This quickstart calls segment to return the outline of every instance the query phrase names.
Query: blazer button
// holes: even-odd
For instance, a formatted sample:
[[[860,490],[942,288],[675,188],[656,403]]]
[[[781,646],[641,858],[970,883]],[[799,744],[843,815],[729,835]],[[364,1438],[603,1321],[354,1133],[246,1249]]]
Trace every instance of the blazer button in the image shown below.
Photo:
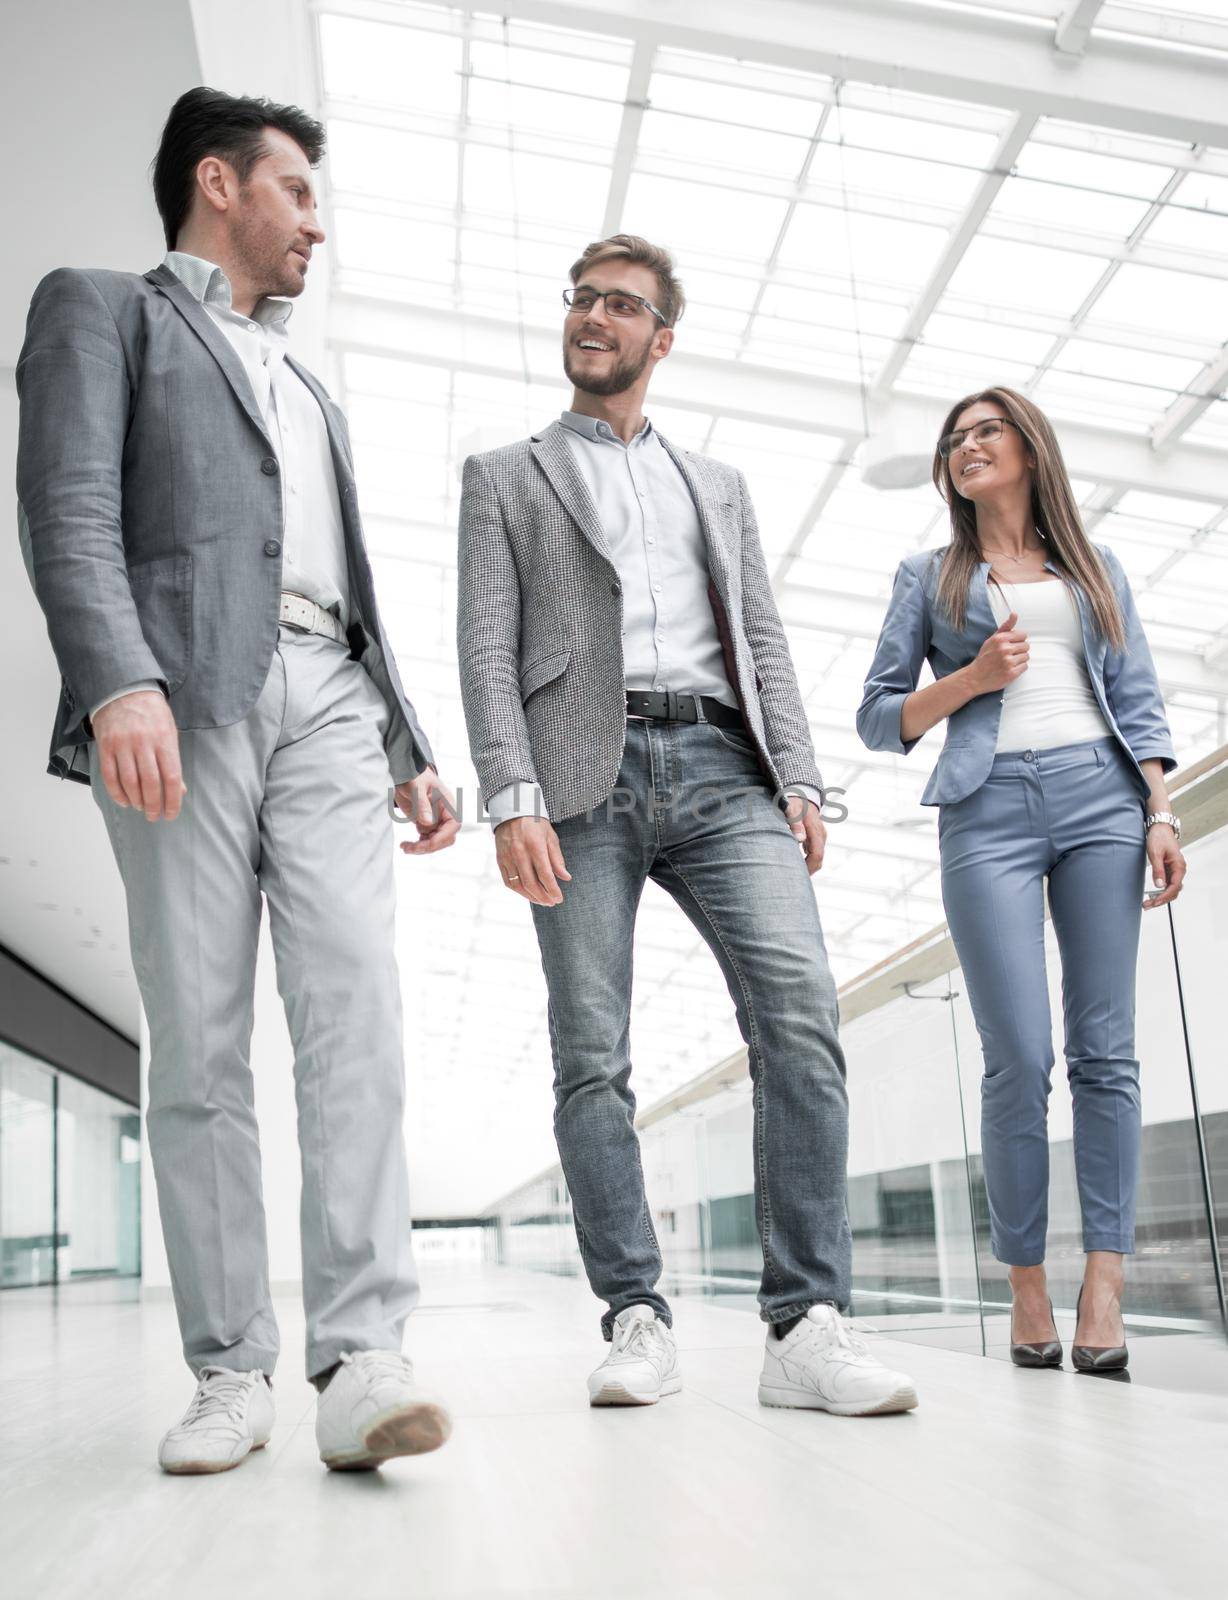
[[[276,475],[279,470],[278,461],[273,457],[265,457],[261,463],[261,470],[265,475],[270,476]]]
[[[611,592],[614,596],[619,596],[622,592],[621,584],[617,582],[613,582],[610,586]]]
[[[281,552],[281,545],[279,541],[272,539],[268,539],[264,544],[263,548],[266,556],[275,557]]]

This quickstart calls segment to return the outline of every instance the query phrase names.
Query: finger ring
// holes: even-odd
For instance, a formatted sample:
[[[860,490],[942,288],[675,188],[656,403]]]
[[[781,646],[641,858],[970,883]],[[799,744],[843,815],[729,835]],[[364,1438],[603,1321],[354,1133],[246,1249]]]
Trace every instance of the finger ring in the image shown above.
[[[519,875],[509,875],[506,881],[510,883],[521,881]]]

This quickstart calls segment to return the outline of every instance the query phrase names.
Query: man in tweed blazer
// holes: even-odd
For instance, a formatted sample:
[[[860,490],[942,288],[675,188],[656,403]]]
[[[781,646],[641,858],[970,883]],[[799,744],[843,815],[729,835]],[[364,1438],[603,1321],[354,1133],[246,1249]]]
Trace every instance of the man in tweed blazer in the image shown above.
[[[711,946],[733,995],[754,1086],[755,1213],[764,1262],[759,1303],[768,1326],[760,1401],[856,1414],[909,1408],[917,1402],[909,1379],[880,1365],[841,1320],[849,1298],[850,1236],[846,1213],[847,1101],[835,995],[809,875],[823,863],[822,783],[744,480],[733,468],[673,448],[642,416],[652,370],[669,353],[684,300],[668,253],[630,235],[592,244],[572,269],[563,336],[564,368],[574,387],[571,408],[540,435],[466,461],[460,523],[458,644],[462,691],[473,759],[495,831],[503,881],[530,901],[547,981],[556,1097],[555,1128],[582,1257],[594,1293],[608,1304],[601,1326],[611,1351],[588,1380],[591,1404],[649,1404],[682,1387],[669,1306],[656,1287],[663,1266],[641,1175],[628,1045],[634,918],[646,878],[667,889]]]

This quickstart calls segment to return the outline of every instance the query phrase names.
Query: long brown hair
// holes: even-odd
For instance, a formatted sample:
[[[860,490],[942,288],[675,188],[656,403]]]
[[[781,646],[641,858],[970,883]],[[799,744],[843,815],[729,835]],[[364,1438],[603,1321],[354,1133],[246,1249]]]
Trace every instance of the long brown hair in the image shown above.
[[[1066,581],[1077,582],[1086,596],[1100,634],[1117,650],[1125,646],[1124,624],[1112,585],[1100,556],[1085,534],[1056,435],[1046,415],[1031,401],[1011,388],[995,387],[966,396],[951,407],[941,427],[940,439],[953,429],[959,416],[970,406],[983,402],[995,404],[1016,426],[1035,463],[1032,473],[1031,516],[1046,545],[1047,553]],[[975,504],[956,491],[949,464],[935,447],[932,479],[950,511],[951,541],[944,554],[936,599],[958,631],[964,627],[970,582],[983,558],[977,537]]]

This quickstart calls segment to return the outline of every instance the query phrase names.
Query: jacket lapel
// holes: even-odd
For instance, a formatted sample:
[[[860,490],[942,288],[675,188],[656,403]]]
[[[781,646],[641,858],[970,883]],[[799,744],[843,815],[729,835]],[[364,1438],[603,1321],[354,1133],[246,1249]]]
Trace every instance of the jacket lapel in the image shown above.
[[[272,443],[241,360],[225,336],[212,320],[203,306],[169,268],[161,266],[145,274],[146,279],[164,294],[186,320],[217,362],[240,403],[252,422],[272,450]]]
[[[965,632],[973,636],[978,648],[990,634],[996,631],[998,624],[989,601],[988,588],[988,579],[991,563],[981,562],[970,584],[965,627]]]
[[[699,472],[685,454],[675,449],[659,431],[658,438],[686,483],[696,507],[707,550],[709,569],[723,600],[727,602],[729,590],[729,555],[717,527],[717,501],[710,489],[706,475]]]
[[[563,436],[562,424],[556,422],[530,440],[530,446],[535,458],[568,512],[601,556],[613,565],[613,560],[598,514],[587,485]]]

